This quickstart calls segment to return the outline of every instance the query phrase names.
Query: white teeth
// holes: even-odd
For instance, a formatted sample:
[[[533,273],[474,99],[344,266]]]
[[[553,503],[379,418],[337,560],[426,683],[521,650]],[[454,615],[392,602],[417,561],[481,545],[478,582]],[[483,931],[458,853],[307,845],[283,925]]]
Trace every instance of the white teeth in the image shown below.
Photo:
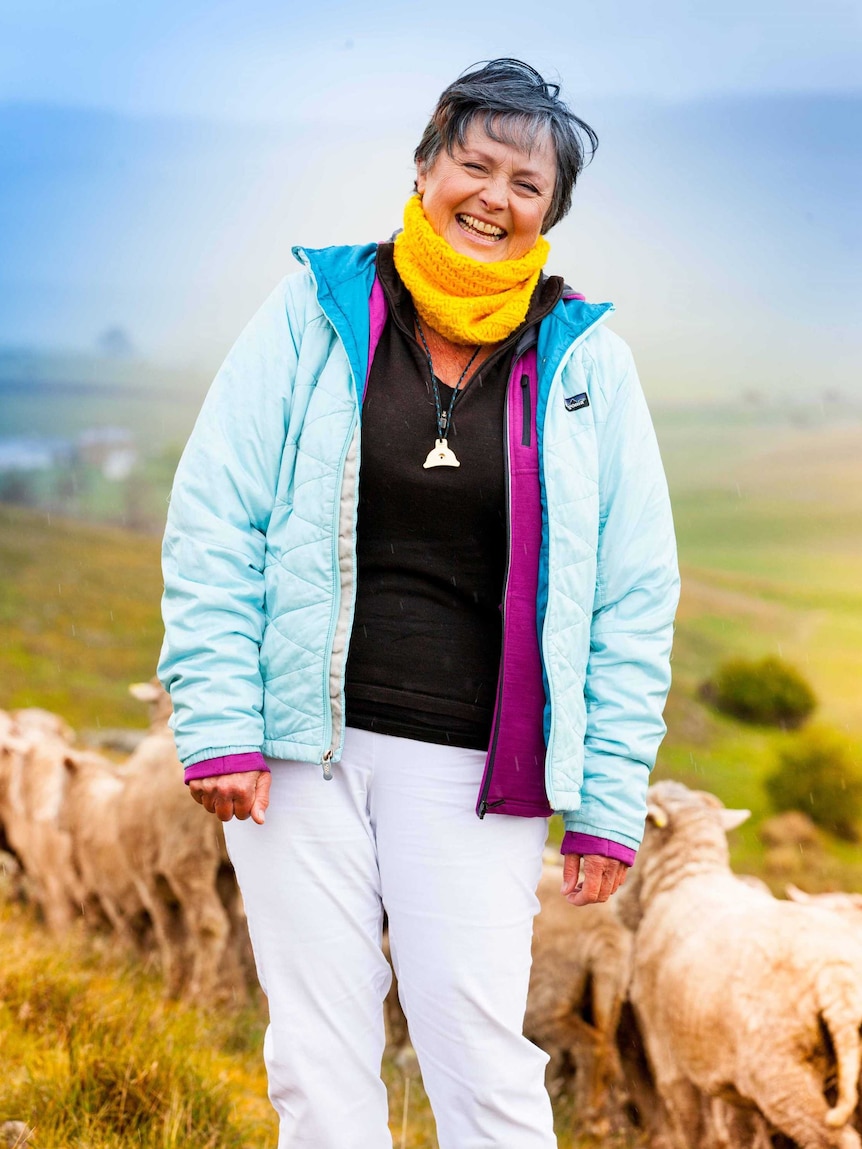
[[[505,230],[491,224],[486,223],[470,215],[465,214],[461,214],[458,218],[467,226],[481,233],[494,238],[500,238],[506,234]]]

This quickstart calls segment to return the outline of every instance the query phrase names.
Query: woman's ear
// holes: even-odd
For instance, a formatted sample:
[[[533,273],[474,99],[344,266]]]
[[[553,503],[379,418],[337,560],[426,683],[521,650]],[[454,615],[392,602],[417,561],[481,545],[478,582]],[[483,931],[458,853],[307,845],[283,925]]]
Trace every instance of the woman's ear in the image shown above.
[[[421,198],[424,193],[426,184],[426,166],[423,161],[419,160],[416,163],[416,179],[414,185],[415,191]]]

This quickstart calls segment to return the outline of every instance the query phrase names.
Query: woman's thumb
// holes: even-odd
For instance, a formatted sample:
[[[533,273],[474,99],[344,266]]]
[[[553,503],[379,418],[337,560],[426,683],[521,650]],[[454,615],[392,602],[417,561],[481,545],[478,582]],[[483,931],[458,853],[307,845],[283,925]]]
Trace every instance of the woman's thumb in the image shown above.
[[[262,825],[265,821],[265,812],[269,804],[269,798],[271,783],[271,773],[267,771],[260,773],[256,781],[255,794],[250,815],[256,823]]]

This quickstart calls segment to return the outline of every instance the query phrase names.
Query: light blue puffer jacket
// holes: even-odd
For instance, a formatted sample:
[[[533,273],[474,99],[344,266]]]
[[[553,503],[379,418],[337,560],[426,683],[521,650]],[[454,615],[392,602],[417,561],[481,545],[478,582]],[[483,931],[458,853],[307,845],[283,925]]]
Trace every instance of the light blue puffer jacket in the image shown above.
[[[275,758],[338,763],[343,739],[343,676],[353,611],[360,404],[368,365],[369,307],[376,247],[370,246],[296,251],[304,270],[282,281],[240,336],[210,390],[178,469],[171,498],[164,548],[166,634],[158,674],[172,695],[177,749],[184,764],[258,749]],[[542,539],[536,615],[545,677],[546,792],[551,806],[564,814],[566,829],[610,839],[636,849],[642,837],[649,772],[665,729],[661,716],[670,680],[669,657],[679,581],[667,487],[646,405],[627,345],[601,325],[611,306],[560,303],[539,327],[536,425],[542,487]],[[586,393],[588,406],[570,400]]]

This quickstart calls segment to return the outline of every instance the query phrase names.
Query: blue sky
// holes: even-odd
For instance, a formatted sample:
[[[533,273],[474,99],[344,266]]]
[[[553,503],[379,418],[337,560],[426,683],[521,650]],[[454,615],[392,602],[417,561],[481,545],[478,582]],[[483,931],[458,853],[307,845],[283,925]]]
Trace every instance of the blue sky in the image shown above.
[[[501,0],[491,11],[445,0],[434,5],[382,3],[161,2],[0,0],[0,253],[0,343],[92,348],[108,324],[123,324],[142,353],[166,361],[215,365],[255,305],[291,266],[290,246],[384,238],[397,224],[412,179],[410,153],[440,89],[474,59],[518,54],[562,82],[566,97],[600,131],[600,153],[578,187],[571,216],[551,234],[551,266],[593,298],[613,298],[620,309],[614,325],[633,342],[649,388],[661,396],[722,394],[732,362],[732,386],[803,390],[812,381],[858,388],[860,282],[859,141],[862,75],[862,7],[834,0],[819,3],[662,0],[649,4]]]

